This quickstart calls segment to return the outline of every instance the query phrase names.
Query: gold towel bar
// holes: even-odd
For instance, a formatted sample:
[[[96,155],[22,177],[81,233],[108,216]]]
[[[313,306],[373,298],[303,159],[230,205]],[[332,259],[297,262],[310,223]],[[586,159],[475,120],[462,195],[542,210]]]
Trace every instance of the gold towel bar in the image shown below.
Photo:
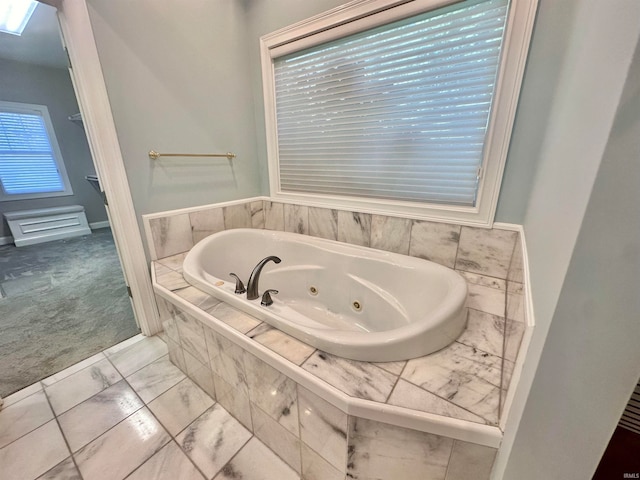
[[[160,157],[226,157],[229,161],[237,156],[230,152],[223,154],[198,154],[176,153],[159,153],[151,149],[148,154],[150,159],[156,160]]]

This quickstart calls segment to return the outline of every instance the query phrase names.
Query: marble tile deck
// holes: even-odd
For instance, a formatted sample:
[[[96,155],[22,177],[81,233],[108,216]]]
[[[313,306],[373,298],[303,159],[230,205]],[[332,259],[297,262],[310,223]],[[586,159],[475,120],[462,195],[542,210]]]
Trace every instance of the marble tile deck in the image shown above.
[[[506,281],[482,273],[462,272],[469,285],[468,308],[468,328],[454,343],[436,353],[408,361],[384,363],[360,362],[337,357],[316,349],[277,330],[249,315],[223,303],[212,309],[202,310],[332,386],[353,397],[488,425],[497,425],[501,392],[502,345],[505,328],[504,322],[506,293]],[[183,298],[181,291],[188,287],[175,280],[181,269],[182,256],[177,255],[154,262],[155,283]],[[337,220],[352,225],[369,226],[369,220],[357,222],[350,216]]]
[[[6,398],[0,414],[0,477],[4,480],[174,480],[233,479],[256,480],[265,479],[300,480],[299,475],[193,382],[167,361],[167,346],[157,337],[146,338],[140,335],[107,350],[94,358],[77,364]]]

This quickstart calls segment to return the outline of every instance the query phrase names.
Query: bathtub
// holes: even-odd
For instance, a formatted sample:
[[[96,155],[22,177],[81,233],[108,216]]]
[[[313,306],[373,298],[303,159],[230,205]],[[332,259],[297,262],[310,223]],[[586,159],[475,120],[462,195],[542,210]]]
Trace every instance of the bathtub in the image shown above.
[[[197,243],[187,255],[183,264],[184,278],[192,285],[316,348],[349,359],[378,362],[398,361],[423,356],[444,348],[455,340],[465,329],[467,288],[465,280],[454,270],[426,260],[294,233],[252,229],[233,229],[214,234]],[[254,267],[264,258],[272,255],[281,257],[281,264],[267,263],[262,271],[259,284],[260,295],[268,289],[276,289],[279,293],[273,296],[274,303],[267,307],[261,305],[261,298],[247,301],[246,294],[235,294],[235,281],[229,274],[234,271],[246,283]]]

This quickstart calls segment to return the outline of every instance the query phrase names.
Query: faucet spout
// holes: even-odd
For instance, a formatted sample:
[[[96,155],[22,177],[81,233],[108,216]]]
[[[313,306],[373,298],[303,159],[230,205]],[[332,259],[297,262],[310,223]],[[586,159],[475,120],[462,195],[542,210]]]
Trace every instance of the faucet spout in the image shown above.
[[[258,288],[259,280],[261,272],[264,267],[268,262],[272,261],[278,265],[281,261],[280,257],[275,256],[268,256],[259,262],[253,270],[248,281],[247,290],[247,299],[250,300],[256,299],[259,297]]]

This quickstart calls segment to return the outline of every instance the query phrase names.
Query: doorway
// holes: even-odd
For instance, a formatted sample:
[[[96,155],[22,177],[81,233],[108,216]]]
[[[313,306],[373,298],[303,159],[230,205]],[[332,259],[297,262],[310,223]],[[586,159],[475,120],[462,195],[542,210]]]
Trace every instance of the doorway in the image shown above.
[[[11,286],[7,283],[6,287],[12,291],[13,295],[17,300],[18,294],[23,293],[22,301],[26,305],[32,304],[40,306],[35,309],[36,315],[20,319],[24,321],[25,333],[42,346],[41,351],[56,343],[61,344],[62,351],[57,354],[47,354],[42,371],[32,367],[26,370],[38,370],[36,376],[43,377],[55,373],[67,365],[72,364],[104,349],[110,342],[116,343],[122,340],[122,335],[131,336],[139,331],[135,323],[134,310],[137,315],[143,332],[148,335],[158,332],[157,324],[153,324],[157,316],[150,292],[150,284],[143,254],[132,262],[131,257],[131,251],[142,251],[141,241],[137,229],[124,235],[116,230],[127,219],[117,215],[124,208],[119,204],[127,201],[127,196],[118,198],[110,209],[104,205],[101,197],[84,178],[80,181],[76,178],[76,191],[89,189],[89,195],[94,195],[90,202],[88,195],[85,200],[92,205],[88,221],[101,227],[94,235],[26,247],[21,247],[20,257],[24,267],[26,263],[33,268],[20,271],[20,261],[10,261],[18,250],[10,245],[5,245],[0,252],[0,257],[3,261],[0,265],[0,269],[6,274],[15,278],[24,277],[21,290],[15,281]],[[66,280],[87,275],[82,286],[87,286],[92,282],[86,281],[91,269],[87,265],[94,267],[99,263],[105,268],[99,269],[94,277],[97,282],[107,269],[112,277],[115,270],[115,276],[120,275],[120,282],[118,287],[110,288],[118,299],[120,306],[116,308],[114,302],[105,301],[108,296],[103,283],[95,288],[94,294],[75,295],[76,308],[80,302],[86,307],[88,303],[87,296],[100,301],[92,303],[103,303],[103,314],[107,313],[103,323],[111,327],[116,326],[117,334],[105,337],[96,342],[94,347],[90,347],[87,340],[82,338],[81,332],[83,331],[94,340],[102,335],[95,326],[102,322],[96,322],[88,328],[80,327],[77,322],[70,322],[66,325],[57,325],[57,339],[42,337],[42,332],[46,332],[48,328],[33,328],[38,322],[36,317],[40,317],[50,324],[46,326],[51,328],[53,323],[61,323],[63,319],[68,319],[73,308],[72,302],[66,299],[66,307],[53,307],[45,299],[47,291],[53,289],[51,283],[59,283],[55,286],[60,287],[66,274]],[[56,68],[67,74],[68,89],[73,97],[77,96],[78,104],[75,112],[69,113],[68,124],[64,125],[64,129],[75,128],[84,134],[84,130],[89,131],[88,125],[78,124],[77,119],[85,115],[76,115],[78,110],[87,110],[86,103],[91,104],[91,100],[83,102],[81,97],[82,79],[71,77],[64,70],[67,66],[66,56],[61,45],[54,55],[49,48],[52,45],[60,45],[58,27],[55,8],[42,4],[36,8],[35,19],[38,13],[40,20],[49,22],[48,25],[41,24],[35,26],[37,35],[55,34],[53,40],[48,40],[44,53],[50,60],[56,56],[64,62],[59,65],[48,65],[49,71]],[[101,173],[95,156],[91,161],[92,154],[96,151],[95,138],[86,145],[87,139],[85,135],[85,148],[88,157],[88,161],[80,175],[96,173],[100,175],[101,183],[109,181],[109,176],[113,173],[113,168],[103,168]],[[25,360],[33,361],[37,356],[26,353],[28,350],[22,342],[13,338],[9,339],[10,335],[3,334],[4,343],[10,344],[14,350],[23,350],[24,358],[17,364],[29,364]],[[11,307],[11,295],[6,294],[4,299],[0,299],[0,306],[5,312],[0,318],[6,318],[16,319],[16,311],[24,312],[27,308],[21,308]],[[14,380],[6,385],[0,379],[0,397],[20,388]],[[72,251],[75,258],[80,260],[74,268],[69,261],[53,261],[64,257],[62,252],[66,249]],[[114,313],[117,309],[120,317],[128,317],[124,327],[114,325],[113,318],[108,318],[108,312]],[[90,320],[95,320],[95,314],[89,313],[92,309],[75,308]],[[17,49],[9,47],[8,53],[0,47],[0,57],[5,57]],[[23,386],[27,386],[40,378],[25,377]],[[63,266],[66,273],[57,272],[52,265],[56,263]],[[127,291],[136,293],[131,306],[128,299]],[[12,66],[16,69],[17,59],[6,59],[1,61],[14,62]],[[53,83],[53,75],[48,75],[49,79],[44,77],[45,83]],[[136,286],[128,289],[126,283],[130,283],[132,277]],[[29,55],[22,51],[22,47],[18,47],[16,52],[20,55]],[[121,252],[122,268],[119,263],[117,249]],[[2,362],[4,369],[11,370],[8,366],[10,362]],[[32,204],[22,207],[23,209],[40,207]],[[125,205],[124,210],[132,210],[132,205]],[[102,216],[96,213],[96,209],[102,209]],[[115,227],[112,235],[108,225]],[[33,252],[34,256],[27,260],[28,254]],[[122,293],[126,296],[122,307]],[[27,300],[31,291],[31,303]],[[69,358],[65,360],[65,355],[72,354]],[[98,151],[105,150],[98,145]],[[80,270],[84,271],[82,275],[78,275]],[[37,67],[26,67],[33,70]],[[3,84],[3,92],[7,92]],[[7,236],[0,234],[6,240]],[[41,265],[47,264],[46,269]],[[0,328],[3,328],[1,319]],[[24,342],[30,339],[25,337]],[[27,29],[24,34],[29,34]],[[84,102],[85,108],[81,108]],[[76,91],[73,95],[74,86]],[[38,335],[34,334],[37,329]],[[39,310],[41,314],[37,316]],[[14,249],[12,254],[11,247]]]

